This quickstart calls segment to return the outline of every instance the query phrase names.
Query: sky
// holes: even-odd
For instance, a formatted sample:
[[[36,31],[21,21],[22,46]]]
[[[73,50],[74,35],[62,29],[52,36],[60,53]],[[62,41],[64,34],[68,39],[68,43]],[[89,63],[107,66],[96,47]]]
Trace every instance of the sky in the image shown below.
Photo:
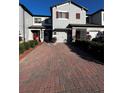
[[[20,0],[19,2],[22,4],[30,11],[34,14],[37,15],[51,15],[50,12],[50,8],[51,6],[62,2],[63,2],[68,0]],[[71,0],[78,4],[87,8],[88,10],[87,14],[91,14],[100,9],[104,9],[104,0]]]

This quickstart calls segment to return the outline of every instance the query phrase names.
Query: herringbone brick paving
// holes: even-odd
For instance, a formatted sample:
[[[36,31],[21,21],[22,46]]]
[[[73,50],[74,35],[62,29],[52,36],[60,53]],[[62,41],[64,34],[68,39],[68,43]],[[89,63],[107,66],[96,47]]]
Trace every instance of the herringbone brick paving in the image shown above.
[[[104,66],[100,64],[94,63],[96,62],[91,62],[82,58],[78,55],[70,50],[70,48],[65,44],[55,44],[57,45],[47,44],[45,43],[38,47],[30,53],[23,59],[21,60],[20,65],[20,93],[103,93],[104,91]]]

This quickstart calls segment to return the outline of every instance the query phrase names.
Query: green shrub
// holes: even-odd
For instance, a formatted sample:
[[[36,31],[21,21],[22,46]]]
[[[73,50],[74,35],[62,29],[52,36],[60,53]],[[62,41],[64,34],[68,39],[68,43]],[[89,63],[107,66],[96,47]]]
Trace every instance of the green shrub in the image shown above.
[[[104,59],[104,45],[105,44],[96,42],[90,41],[76,41],[76,46],[79,46],[80,47],[85,51],[91,54],[101,61],[105,60]]]
[[[26,44],[22,43],[20,44],[19,45],[19,54],[22,54],[25,50],[25,45]]]
[[[30,48],[34,48],[37,44],[38,46],[38,41],[36,40],[32,40],[27,42],[21,43],[19,45],[19,54],[25,53],[24,52],[24,51],[29,49]]]
[[[36,41],[33,40],[29,41],[31,49],[32,48],[36,47],[35,46],[35,42]]]
[[[34,40],[35,45],[38,45],[38,41],[36,40]]]
[[[104,37],[100,37],[98,38],[93,38],[92,41],[99,42],[100,43],[104,43]]]
[[[25,42],[24,44],[25,46],[25,50],[28,50],[30,47],[30,43],[29,42]]]

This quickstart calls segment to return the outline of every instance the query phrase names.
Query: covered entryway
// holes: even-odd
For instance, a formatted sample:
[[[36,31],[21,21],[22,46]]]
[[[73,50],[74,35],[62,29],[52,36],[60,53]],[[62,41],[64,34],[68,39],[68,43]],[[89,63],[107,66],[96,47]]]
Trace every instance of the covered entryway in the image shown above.
[[[40,40],[40,30],[31,30],[31,31],[33,34],[33,40],[41,41]]]
[[[44,27],[40,26],[37,26],[33,25],[29,27],[29,34],[30,32],[29,36],[29,40],[36,40],[40,42],[43,42],[44,40]]]

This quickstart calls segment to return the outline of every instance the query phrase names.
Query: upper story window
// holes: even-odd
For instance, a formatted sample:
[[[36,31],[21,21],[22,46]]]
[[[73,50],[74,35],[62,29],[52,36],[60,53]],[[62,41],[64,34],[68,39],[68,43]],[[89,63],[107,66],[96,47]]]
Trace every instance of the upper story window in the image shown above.
[[[41,18],[34,18],[34,23],[41,23]]]
[[[76,19],[80,19],[80,13],[76,13]]]
[[[56,18],[64,18],[69,19],[69,13],[67,12],[58,12],[57,10],[56,14]]]

